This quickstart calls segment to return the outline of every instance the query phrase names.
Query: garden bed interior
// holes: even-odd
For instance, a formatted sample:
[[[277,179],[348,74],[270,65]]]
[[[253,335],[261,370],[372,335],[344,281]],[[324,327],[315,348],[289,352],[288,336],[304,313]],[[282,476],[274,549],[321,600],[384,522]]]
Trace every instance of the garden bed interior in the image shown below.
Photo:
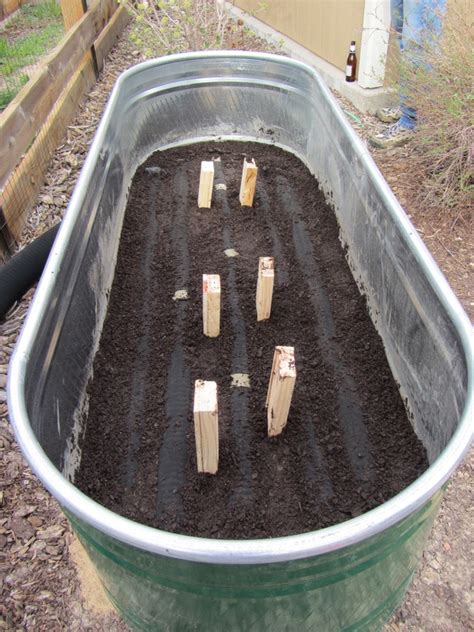
[[[384,352],[383,344],[368,315],[366,303],[353,278],[340,243],[338,224],[313,175],[297,157],[276,147],[254,143],[225,142],[196,144],[156,152],[138,168],[130,189],[108,309],[88,391],[88,417],[82,443],[82,460],[74,482],[85,494],[122,516],[171,532],[217,538],[259,538],[295,534],[330,526],[361,514],[391,498],[418,477],[428,466],[425,450],[413,430]],[[217,381],[219,410],[219,468],[216,475],[197,473],[193,417],[193,392],[196,379]],[[265,403],[274,350],[278,344],[295,347],[297,378],[287,426],[279,437],[268,438]],[[203,273],[220,274],[222,289],[221,334],[215,339],[202,334],[202,277]],[[271,318],[257,323],[255,301],[258,257],[275,257],[275,282]],[[239,194],[243,157],[254,158],[259,169],[254,207],[240,207]],[[215,160],[215,185],[211,209],[199,209],[196,200],[202,160]],[[231,386],[231,374],[248,373],[251,387]],[[176,291],[187,289],[188,300],[172,300]],[[236,249],[238,257],[226,256],[227,249]]]

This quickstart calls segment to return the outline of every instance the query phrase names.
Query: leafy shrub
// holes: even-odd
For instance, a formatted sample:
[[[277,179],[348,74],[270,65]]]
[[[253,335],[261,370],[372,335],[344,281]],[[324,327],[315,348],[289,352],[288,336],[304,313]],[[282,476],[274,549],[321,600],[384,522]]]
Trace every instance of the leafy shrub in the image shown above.
[[[474,194],[474,94],[472,71],[474,64],[472,44],[473,40],[473,26],[472,13],[468,3],[458,0],[449,0],[443,19],[442,33],[439,37],[427,34],[417,54],[419,62],[414,64],[408,55],[401,55],[400,82],[409,97],[408,105],[413,105],[417,111],[417,155],[427,175],[423,194],[426,202],[436,201],[437,205],[446,208],[472,206]]]
[[[228,20],[228,15],[225,9],[223,0],[144,0],[140,1],[128,0],[119,0],[134,18],[131,39],[147,57],[151,57],[180,52],[223,48]]]

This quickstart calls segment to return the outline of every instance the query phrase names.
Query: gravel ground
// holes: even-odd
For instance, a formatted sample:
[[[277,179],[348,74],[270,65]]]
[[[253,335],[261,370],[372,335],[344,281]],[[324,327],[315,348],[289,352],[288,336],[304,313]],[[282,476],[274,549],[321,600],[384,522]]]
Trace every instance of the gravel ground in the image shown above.
[[[0,575],[2,581],[0,605],[0,629],[15,630],[126,631],[126,627],[112,610],[101,590],[94,572],[56,503],[43,488],[24,461],[14,440],[9,423],[6,402],[6,376],[9,359],[33,294],[32,290],[9,313],[0,326]],[[463,465],[453,476],[414,581],[402,604],[385,628],[385,632],[405,631],[458,632],[474,629],[474,611],[472,603],[472,469],[474,462],[474,450],[471,450]],[[472,293],[472,224],[467,211],[456,218],[443,216],[420,205],[416,194],[420,176],[410,147],[389,152],[374,151],[374,158],[441,267],[471,318],[474,312]],[[55,155],[37,204],[30,217],[21,246],[25,245],[62,217],[111,88],[120,72],[142,59],[128,42],[125,34],[109,58],[101,79],[89,95]],[[364,138],[379,126],[373,117],[361,115],[342,99],[341,104],[357,131]]]

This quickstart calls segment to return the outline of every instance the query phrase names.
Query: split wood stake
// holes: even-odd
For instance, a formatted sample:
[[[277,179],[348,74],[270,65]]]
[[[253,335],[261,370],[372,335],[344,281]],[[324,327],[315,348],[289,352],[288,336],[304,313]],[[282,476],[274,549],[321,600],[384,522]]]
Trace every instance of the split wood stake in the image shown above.
[[[217,390],[217,384],[213,381],[195,380],[194,403],[194,426],[196,446],[197,467],[198,471],[213,474],[217,473],[219,454],[218,417]]]
[[[252,206],[255,194],[257,175],[258,169],[253,158],[251,163],[244,159],[241,183],[239,199],[242,206]]]
[[[275,349],[266,403],[267,410],[268,436],[275,436],[281,433],[286,425],[296,378],[296,371],[294,351],[294,347],[282,346],[277,346]]]
[[[201,161],[201,167],[198,198],[198,204],[199,208],[210,208],[211,206],[214,177],[214,161]]]
[[[203,329],[204,335],[211,337],[215,337],[219,336],[220,330],[220,313],[221,291],[220,276],[215,274],[204,274],[202,278],[203,286]]]
[[[256,296],[256,301],[257,321],[262,321],[270,318],[274,281],[274,257],[260,257],[259,260],[257,285]]]

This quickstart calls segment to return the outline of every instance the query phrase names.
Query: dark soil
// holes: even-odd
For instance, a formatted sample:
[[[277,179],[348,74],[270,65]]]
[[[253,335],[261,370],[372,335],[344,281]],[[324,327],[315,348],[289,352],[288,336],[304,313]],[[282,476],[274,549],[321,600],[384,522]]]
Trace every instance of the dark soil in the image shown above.
[[[137,170],[131,189],[107,316],[89,390],[90,404],[82,460],[75,482],[81,490],[115,512],[145,524],[173,532],[223,538],[271,537],[304,532],[336,524],[381,504],[415,480],[427,466],[426,454],[412,429],[384,353],[383,344],[370,321],[365,302],[352,277],[338,238],[338,225],[313,176],[297,158],[271,146],[241,143],[214,143],[158,152]],[[193,384],[199,378],[218,382],[220,450],[219,470],[216,476],[197,474],[192,412]],[[278,438],[267,438],[265,399],[275,345],[295,346],[297,380],[287,427]],[[211,339],[202,335],[201,280],[203,273],[220,273],[222,286],[221,336]],[[257,323],[254,305],[258,256],[275,256],[276,278],[271,320]],[[214,191],[212,210],[196,208],[200,161],[218,157],[215,184],[227,185]],[[254,158],[260,169],[254,208],[241,208],[238,199],[243,157]],[[249,373],[251,388],[231,387],[232,373]],[[175,291],[187,288],[188,301],[172,301]],[[234,247],[240,256],[230,259],[223,252]]]

